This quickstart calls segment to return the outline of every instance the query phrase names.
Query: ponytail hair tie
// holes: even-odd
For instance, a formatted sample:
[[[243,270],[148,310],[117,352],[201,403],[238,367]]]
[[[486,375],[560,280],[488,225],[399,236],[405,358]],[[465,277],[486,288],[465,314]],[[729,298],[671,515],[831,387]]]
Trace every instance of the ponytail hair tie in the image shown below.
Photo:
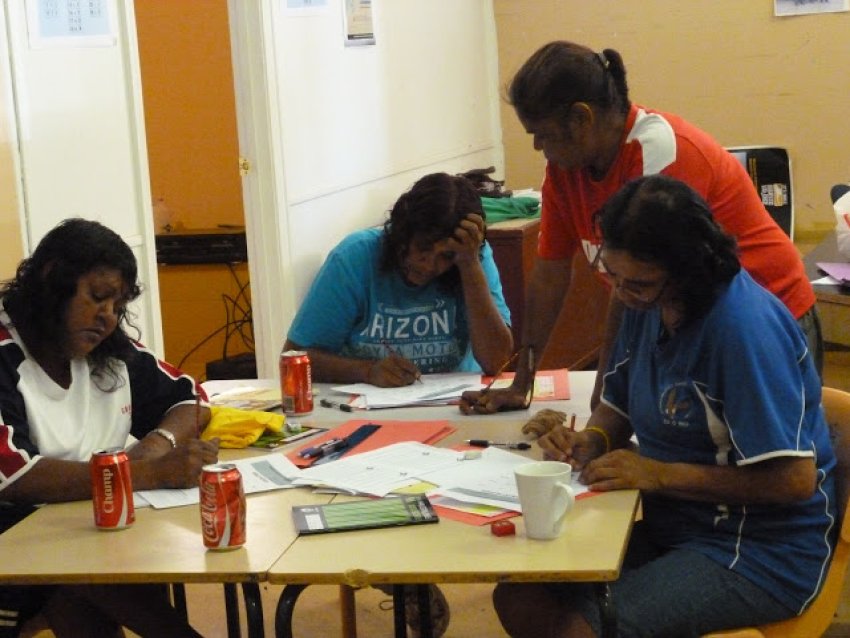
[[[609,66],[609,61],[606,56],[604,52],[597,52],[596,55],[599,61],[603,67],[603,69],[608,70]]]

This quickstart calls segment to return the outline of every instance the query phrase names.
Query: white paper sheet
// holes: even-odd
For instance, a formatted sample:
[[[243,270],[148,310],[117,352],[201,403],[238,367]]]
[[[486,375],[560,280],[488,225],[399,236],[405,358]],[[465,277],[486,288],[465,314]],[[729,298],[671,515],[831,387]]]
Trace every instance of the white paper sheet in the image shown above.
[[[449,466],[456,465],[463,454],[456,451],[415,442],[402,442],[367,452],[354,455],[303,470],[297,482],[301,484],[311,484],[322,483],[332,487],[361,492],[378,496],[383,496],[396,489],[419,482],[422,478]]]
[[[521,512],[514,472],[515,467],[532,461],[532,459],[501,449],[491,447],[484,449],[481,458],[460,463],[457,467],[447,469],[429,474],[427,480],[439,486],[428,495],[437,494],[470,503],[479,503]],[[588,491],[586,487],[578,482],[577,474],[573,473],[572,487],[576,496]]]
[[[368,384],[361,383],[332,387],[335,391],[351,394],[360,395],[360,401],[366,408],[383,408],[432,403],[446,403],[460,397],[464,391],[484,388],[478,373],[447,373],[443,374],[422,375],[420,381],[407,386],[396,388],[381,388]]]
[[[233,462],[242,473],[243,487],[246,494],[295,487],[299,486],[293,482],[303,472],[281,453],[273,453],[267,455],[238,460]],[[154,507],[158,509],[199,503],[199,488],[184,489],[165,489],[140,491],[135,493]]]

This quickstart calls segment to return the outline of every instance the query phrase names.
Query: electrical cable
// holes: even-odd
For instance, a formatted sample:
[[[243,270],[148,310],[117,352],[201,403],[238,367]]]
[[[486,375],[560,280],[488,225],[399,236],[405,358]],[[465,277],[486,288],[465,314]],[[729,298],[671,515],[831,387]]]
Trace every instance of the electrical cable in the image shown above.
[[[213,331],[198,342],[182,357],[177,366],[181,369],[190,356],[197,352],[202,346],[221,333],[225,332],[222,347],[222,359],[228,359],[228,351],[231,339],[237,336],[241,339],[242,343],[250,353],[254,353],[254,342],[252,310],[249,292],[250,288],[250,281],[242,282],[239,277],[232,263],[227,266],[236,284],[237,290],[236,295],[222,294],[221,298],[225,309],[225,324]]]

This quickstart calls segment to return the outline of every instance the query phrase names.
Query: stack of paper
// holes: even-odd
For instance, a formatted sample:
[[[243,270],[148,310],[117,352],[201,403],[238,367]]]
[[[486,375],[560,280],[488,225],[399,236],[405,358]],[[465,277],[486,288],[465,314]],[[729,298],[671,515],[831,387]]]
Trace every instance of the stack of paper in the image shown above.
[[[357,400],[350,404],[354,407],[368,409],[389,408],[406,406],[443,405],[458,401],[464,391],[484,388],[479,373],[448,373],[439,374],[423,375],[419,381],[407,386],[395,388],[381,388],[365,383],[336,386],[332,390],[358,396]]]

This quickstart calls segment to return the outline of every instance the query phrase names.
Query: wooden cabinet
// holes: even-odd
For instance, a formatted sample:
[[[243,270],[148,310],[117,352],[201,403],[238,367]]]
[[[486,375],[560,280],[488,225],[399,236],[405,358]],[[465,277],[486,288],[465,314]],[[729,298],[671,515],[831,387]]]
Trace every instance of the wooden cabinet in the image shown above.
[[[536,254],[540,219],[516,219],[496,223],[487,226],[487,239],[492,247],[496,264],[499,270],[504,296],[511,313],[513,338],[517,347],[521,342],[526,286],[530,278]]]
[[[608,292],[593,273],[586,259],[578,253],[573,263],[572,284],[543,356],[540,367],[547,369],[557,368],[584,369],[595,367],[604,328],[604,321],[608,303]],[[524,309],[527,286],[535,260],[540,223],[539,219],[515,219],[488,225],[487,237],[493,249],[495,261],[500,273],[505,299],[511,311],[514,340],[517,347],[520,343],[524,320]]]

